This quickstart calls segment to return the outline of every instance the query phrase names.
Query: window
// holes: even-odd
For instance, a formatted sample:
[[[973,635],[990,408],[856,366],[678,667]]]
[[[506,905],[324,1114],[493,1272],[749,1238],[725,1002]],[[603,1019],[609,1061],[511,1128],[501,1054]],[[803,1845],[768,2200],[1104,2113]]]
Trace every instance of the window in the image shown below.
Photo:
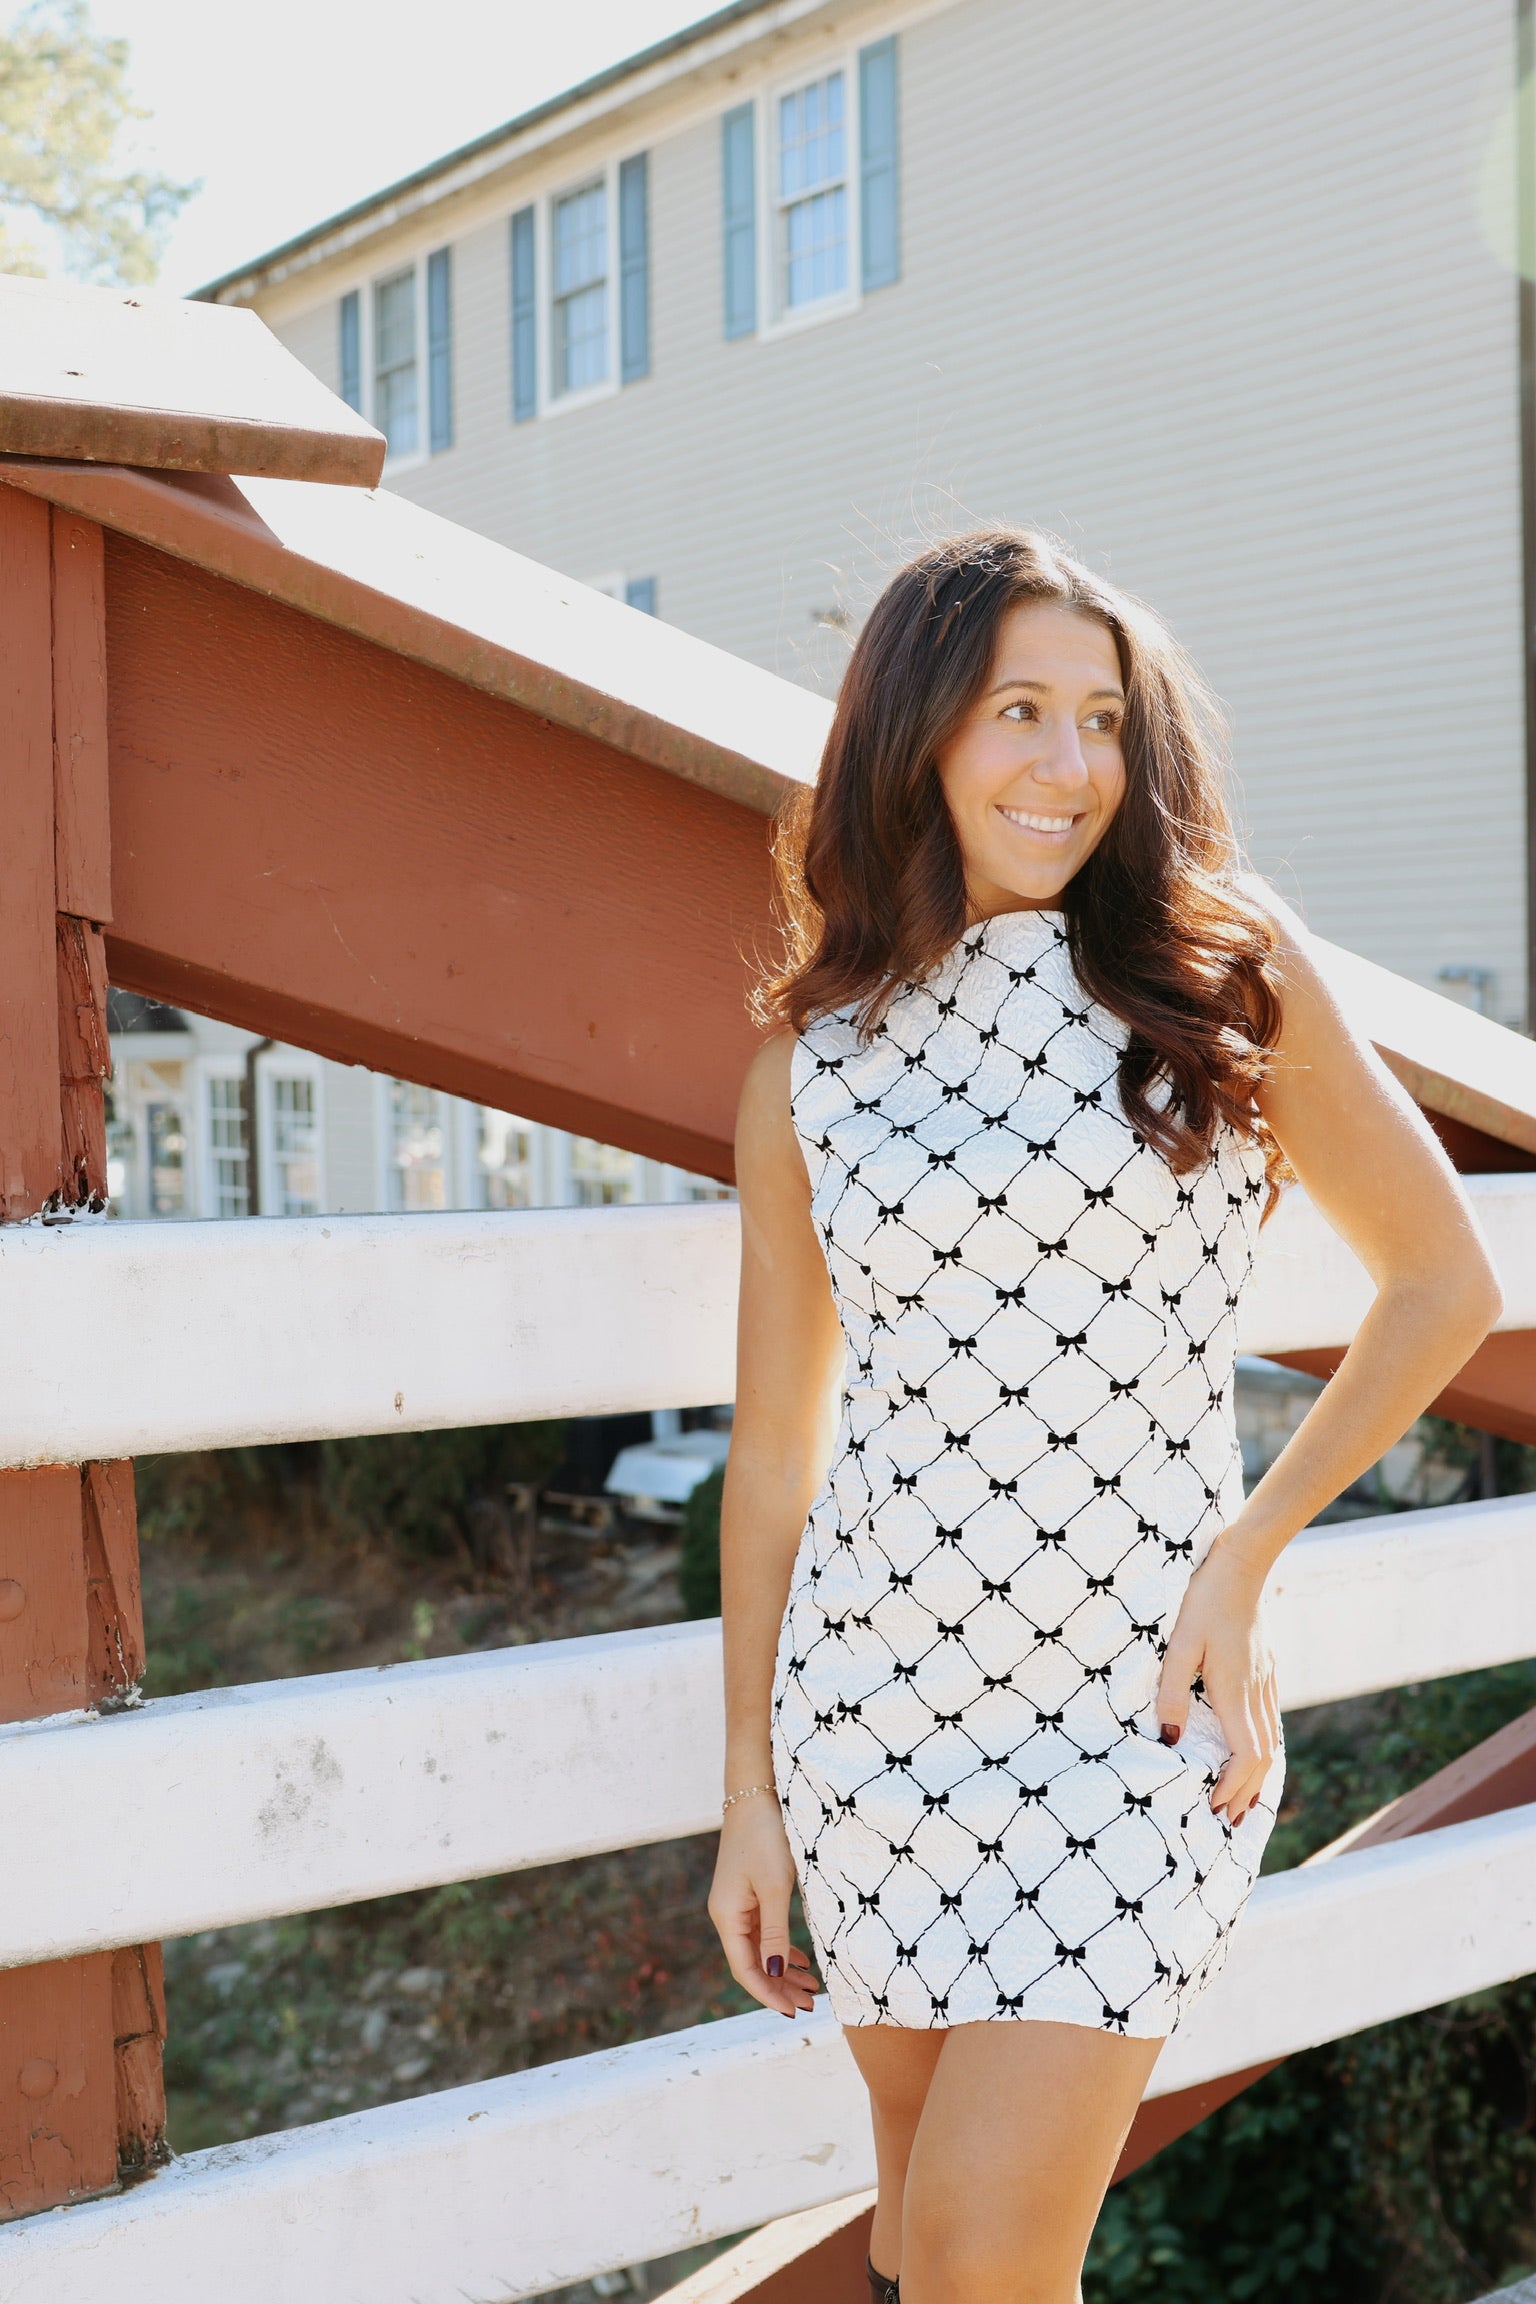
[[[243,1218],[250,1214],[249,1142],[243,1078],[237,1075],[214,1075],[207,1079],[206,1131],[209,1156],[211,1214],[221,1218]]]
[[[269,1073],[271,1136],[270,1189],[266,1165],[263,1169],[263,1211],[286,1216],[319,1214],[321,1205],[317,1084],[314,1075]]]
[[[844,292],[848,282],[848,200],[843,72],[838,70],[778,100],[778,173],[780,294],[784,307],[791,310]]]
[[[552,390],[556,396],[586,389],[604,381],[608,375],[607,188],[601,180],[557,200],[552,207],[552,268],[553,324]]]
[[[394,1080],[389,1085],[390,1123],[389,1174],[389,1202],[392,1209],[413,1212],[443,1209],[447,1204],[445,1151],[446,1130],[442,1096],[435,1090]]]
[[[134,1163],[135,1140],[131,1116],[121,1106],[115,1082],[109,1078],[104,1085],[107,1162],[106,1172],[109,1214],[115,1216],[125,1213],[130,1193],[130,1179]]]
[[[185,1174],[186,1128],[180,1106],[168,1102],[152,1101],[145,1106],[149,1167],[149,1214],[153,1217],[181,1216],[185,1207]]]
[[[764,328],[852,308],[860,296],[900,279],[898,48],[894,34],[866,46],[818,78],[733,107],[721,120],[723,332],[727,339],[749,336]],[[762,103],[765,156],[758,162],[758,103]],[[760,312],[759,271],[767,282],[766,310]]]
[[[635,1155],[582,1137],[573,1137],[570,1141],[571,1174],[574,1204],[587,1207],[627,1204],[635,1199],[638,1163]]]
[[[513,1116],[484,1107],[480,1113],[477,1165],[483,1206],[490,1209],[517,1209],[533,1205],[533,1134],[529,1124]]]
[[[653,576],[633,577],[611,572],[585,579],[587,587],[652,616],[658,615],[657,596],[658,592],[657,579]]]
[[[373,303],[374,329],[374,421],[386,440],[390,457],[414,454],[419,446],[416,301],[416,278],[414,266],[375,284]]]

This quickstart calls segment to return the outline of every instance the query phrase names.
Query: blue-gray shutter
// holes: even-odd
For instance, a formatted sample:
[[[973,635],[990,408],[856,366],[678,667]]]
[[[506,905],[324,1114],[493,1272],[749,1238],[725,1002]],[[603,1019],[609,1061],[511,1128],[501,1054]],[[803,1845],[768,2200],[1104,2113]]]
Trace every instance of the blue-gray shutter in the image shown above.
[[[859,50],[861,198],[861,283],[866,291],[897,281],[900,271],[898,134],[897,43],[894,34]]]
[[[652,616],[657,615],[657,579],[653,576],[626,581],[625,600],[628,605]]]
[[[453,446],[451,272],[451,250],[445,247],[431,253],[427,261],[427,300],[429,447],[433,455]]]
[[[339,315],[340,393],[346,403],[360,413],[362,408],[360,322],[360,294],[356,289],[340,298]]]
[[[620,307],[621,380],[625,385],[650,373],[648,185],[648,154],[642,153],[622,161],[619,170]]]
[[[535,213],[532,204],[516,212],[511,219],[511,269],[513,420],[519,422],[533,418],[537,412],[535,238]]]
[[[754,333],[757,323],[755,133],[753,104],[749,102],[729,111],[722,119],[723,250],[724,264],[724,333],[727,340]]]

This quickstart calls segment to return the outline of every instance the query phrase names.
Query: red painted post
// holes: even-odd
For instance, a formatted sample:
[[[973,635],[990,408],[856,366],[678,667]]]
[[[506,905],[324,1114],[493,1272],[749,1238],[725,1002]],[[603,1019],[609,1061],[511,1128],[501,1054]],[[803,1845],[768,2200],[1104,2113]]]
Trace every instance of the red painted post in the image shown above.
[[[106,1192],[102,1079],[107,1065],[103,923],[110,915],[106,798],[105,673],[101,531],[0,486],[0,786],[7,824],[0,859],[0,1210],[5,1222],[102,1203]],[[161,2151],[164,2120],[158,2056],[164,2030],[157,1947],[0,1972],[0,2217],[13,2217],[111,2188],[122,2165],[143,2165]],[[131,1465],[92,1464],[0,1473],[0,1719],[21,1720],[110,1700],[132,1685],[144,1668]]]

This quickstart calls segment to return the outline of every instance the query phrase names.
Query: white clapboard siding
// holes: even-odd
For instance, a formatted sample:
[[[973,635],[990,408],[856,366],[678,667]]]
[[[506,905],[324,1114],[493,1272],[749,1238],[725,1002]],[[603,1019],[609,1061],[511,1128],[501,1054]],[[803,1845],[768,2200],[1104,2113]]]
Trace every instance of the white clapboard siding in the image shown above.
[[[0,1815],[29,1862],[10,1871],[0,1906],[0,1967],[310,1909],[708,1830],[716,1824],[723,1743],[718,1625],[710,1621],[166,1698],[100,1720],[78,1714],[0,1729]],[[1520,1497],[1315,1531],[1297,1540],[1277,1569],[1269,1608],[1287,1708],[1536,1654],[1536,1497]]]
[[[733,1397],[737,1219],[730,1203],[608,1209],[10,1227],[0,1237],[0,1465],[23,1465],[212,1447],[717,1403]]]
[[[546,1416],[711,1404],[733,1398],[737,1215],[730,1203],[621,1209],[131,1224],[21,1225],[0,1233],[0,1465],[11,1466],[397,1430],[447,1428]],[[1367,1275],[1299,1192],[1292,1192],[1266,1227],[1242,1316],[1242,1349],[1259,1354],[1347,1343],[1372,1295]],[[1468,1179],[1505,1286],[1504,1328],[1536,1327],[1536,1174]]]
[[[59,2304],[95,2295],[130,2304],[269,2304],[274,2295],[346,2304],[501,2304],[849,2194],[873,2179],[863,2087],[828,2013],[788,2025],[772,2014],[739,2018],[185,2158],[130,2193],[0,2229],[0,2296],[6,2304]],[[1260,1882],[1222,1973],[1158,2063],[1149,2092],[1158,2095],[1536,1970],[1536,1809],[1524,1807]]]

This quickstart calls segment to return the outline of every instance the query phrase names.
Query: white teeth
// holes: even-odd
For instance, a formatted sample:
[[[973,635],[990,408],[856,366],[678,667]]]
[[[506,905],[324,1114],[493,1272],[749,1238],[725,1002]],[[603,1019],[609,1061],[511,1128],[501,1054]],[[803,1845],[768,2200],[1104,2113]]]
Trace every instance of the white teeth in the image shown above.
[[[1061,815],[1051,816],[1030,814],[1020,810],[1000,806],[1000,812],[1011,821],[1026,828],[1047,833],[1060,833],[1069,831],[1077,819],[1074,815]]]

